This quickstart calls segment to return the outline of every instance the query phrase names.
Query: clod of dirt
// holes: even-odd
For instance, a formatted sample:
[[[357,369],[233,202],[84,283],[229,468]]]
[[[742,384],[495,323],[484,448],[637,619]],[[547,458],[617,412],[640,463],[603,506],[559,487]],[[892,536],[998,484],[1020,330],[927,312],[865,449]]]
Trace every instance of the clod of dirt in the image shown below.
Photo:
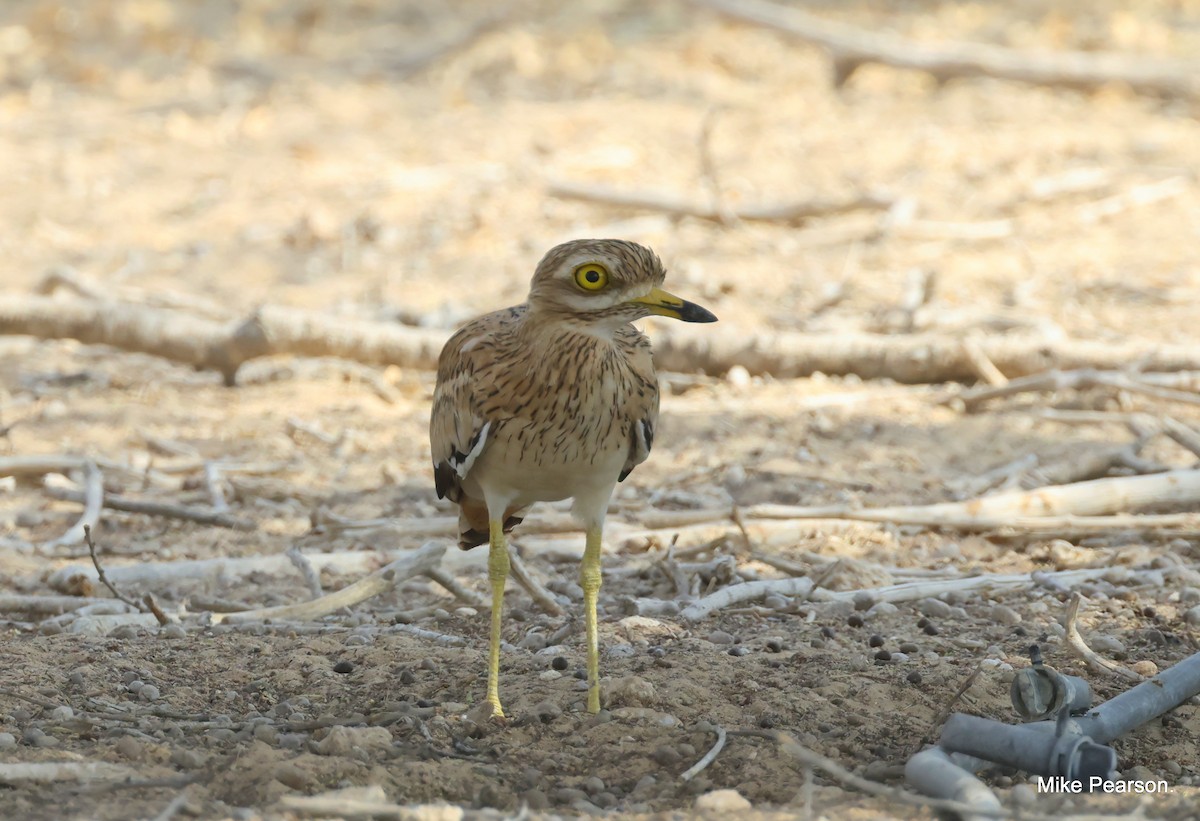
[[[607,697],[608,707],[629,706],[638,707],[654,705],[658,699],[654,685],[649,681],[638,676],[629,676],[615,680],[608,688]]]
[[[327,735],[316,744],[316,752],[322,755],[333,756],[350,756],[357,752],[373,755],[390,750],[392,743],[392,737],[389,731],[381,727],[356,727],[334,726],[329,731]]]
[[[723,789],[709,792],[697,797],[694,807],[698,812],[723,813],[743,812],[752,809],[752,804],[734,789]]]

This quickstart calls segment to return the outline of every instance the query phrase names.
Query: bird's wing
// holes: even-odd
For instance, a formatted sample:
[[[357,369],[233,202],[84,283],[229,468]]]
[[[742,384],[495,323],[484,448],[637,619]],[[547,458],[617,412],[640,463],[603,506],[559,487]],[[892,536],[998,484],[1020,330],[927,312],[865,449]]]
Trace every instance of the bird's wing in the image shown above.
[[[631,375],[631,389],[628,397],[625,417],[631,420],[629,449],[627,458],[618,480],[623,482],[634,468],[646,460],[653,445],[659,410],[659,389],[648,338],[630,325],[627,331],[623,328],[617,335],[617,342],[622,347]]]
[[[488,443],[489,435],[501,420],[491,418],[486,411],[483,392],[491,381],[487,375],[496,362],[498,351],[497,343],[504,333],[524,313],[524,306],[518,306],[481,317],[465,325],[448,340],[440,355],[430,423],[430,442],[437,496],[461,503],[463,480]]]

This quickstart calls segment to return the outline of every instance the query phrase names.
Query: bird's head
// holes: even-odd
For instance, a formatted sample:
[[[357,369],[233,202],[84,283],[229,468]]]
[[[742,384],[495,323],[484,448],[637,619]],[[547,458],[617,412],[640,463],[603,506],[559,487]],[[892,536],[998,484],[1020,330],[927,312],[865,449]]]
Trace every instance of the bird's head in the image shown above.
[[[611,239],[582,239],[567,242],[552,248],[541,260],[532,279],[529,300],[531,311],[548,317],[557,316],[597,326],[611,328],[652,315],[665,316],[689,322],[714,322],[718,318],[705,308],[677,297],[661,289],[666,273],[661,261],[652,250],[633,242]]]

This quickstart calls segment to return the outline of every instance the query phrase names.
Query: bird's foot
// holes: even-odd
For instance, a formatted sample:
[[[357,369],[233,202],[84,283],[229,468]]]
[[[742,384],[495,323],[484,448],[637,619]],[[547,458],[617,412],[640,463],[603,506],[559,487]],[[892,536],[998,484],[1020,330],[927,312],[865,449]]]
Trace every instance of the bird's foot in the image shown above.
[[[588,705],[587,709],[590,714],[596,714],[601,710],[599,683],[594,683],[589,687],[588,700]]]

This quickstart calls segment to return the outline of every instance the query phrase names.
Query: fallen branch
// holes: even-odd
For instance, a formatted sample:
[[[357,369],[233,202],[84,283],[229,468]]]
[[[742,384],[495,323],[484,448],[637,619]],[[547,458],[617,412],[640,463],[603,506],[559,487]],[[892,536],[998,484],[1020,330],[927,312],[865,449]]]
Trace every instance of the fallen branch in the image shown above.
[[[32,615],[58,615],[97,605],[113,603],[113,599],[107,598],[64,595],[26,595],[8,594],[0,596],[0,613],[20,613]]]
[[[688,216],[722,223],[730,217],[737,220],[752,221],[799,222],[810,219],[835,215],[857,210],[884,210],[891,206],[892,200],[884,196],[865,194],[839,199],[811,199],[776,204],[723,209],[714,204],[706,204],[660,193],[637,191],[623,191],[605,186],[565,181],[555,181],[548,184],[547,193],[551,196],[613,206],[660,212],[675,216]]]
[[[84,525],[84,536],[92,562],[100,582],[105,585],[115,598],[129,606],[135,611],[146,612],[147,608],[140,604],[128,598],[119,591],[107,577],[97,555],[97,548],[91,534],[91,529],[90,525]]]
[[[903,383],[921,383],[977,380],[977,371],[959,337],[947,334],[885,335],[857,333],[830,335],[792,332],[766,333],[736,329],[708,329],[702,334],[691,330],[657,327],[654,332],[655,362],[660,369],[718,375],[739,364],[752,374],[768,374],[780,378],[807,376],[818,372],[831,375],[855,374],[865,379],[889,378]],[[1200,346],[1131,341],[1118,343],[1008,335],[978,338],[978,349],[1010,379],[1055,369],[1070,370],[1085,368],[1116,371],[1137,360],[1147,371],[1172,371],[1200,369]]]
[[[1131,669],[1102,657],[1088,646],[1079,632],[1077,622],[1083,599],[1082,595],[1076,591],[1072,597],[1063,623],[1066,633],[1066,642],[1069,648],[1082,659],[1096,672],[1113,673],[1130,682],[1139,683],[1143,681],[1143,677]]]
[[[98,524],[106,499],[103,486],[103,475],[95,463],[86,459],[82,465],[84,492],[63,491],[72,494],[70,501],[83,502],[84,510],[77,522],[63,535],[45,545],[47,549],[78,544],[85,540],[90,529]],[[54,488],[48,486],[46,491],[53,493]]]
[[[0,334],[29,335],[44,339],[70,338],[89,344],[104,344],[123,350],[152,354],[204,370],[221,372],[226,384],[233,385],[238,369],[249,360],[272,355],[334,356],[360,362],[432,369],[449,332],[429,331],[347,317],[336,317],[265,305],[243,320],[226,324],[198,318],[183,312],[119,303],[31,296],[0,295]]]
[[[694,0],[698,3],[737,19],[776,29],[826,49],[834,63],[834,84],[841,87],[860,66],[872,63],[927,72],[940,82],[959,77],[992,77],[1036,85],[1090,90],[1113,84],[1124,85],[1141,94],[1186,99],[1200,99],[1200,64],[1190,61],[1158,59],[1150,56],[1094,52],[1053,52],[1019,51],[989,44],[952,42],[931,43],[917,41],[885,31],[870,31],[842,23],[826,20],[793,7],[785,7],[760,0]]]
[[[1078,517],[1090,517],[1155,505],[1195,505],[1200,503],[1200,470],[1175,470],[1151,475],[1105,478],[1065,485],[1044,487],[1029,491],[1010,491],[965,501],[923,505],[857,509],[846,506],[800,507],[764,504],[745,508],[742,514],[749,518],[795,519],[812,518],[838,518],[981,531],[1008,527],[1035,528],[1079,522]],[[1121,524],[1146,518],[1124,516]],[[1071,517],[1052,523],[1049,517]]]
[[[311,621],[340,609],[351,606],[391,590],[409,578],[426,573],[440,562],[446,548],[445,544],[431,542],[357,581],[335,592],[304,602],[232,613],[219,613],[211,615],[213,623],[235,623],[272,620]]]
[[[1069,371],[1054,370],[1011,380],[1002,385],[986,386],[965,390],[955,398],[963,403],[965,410],[973,410],[986,401],[1029,392],[1043,392],[1105,387],[1148,395],[1156,398],[1200,405],[1200,394],[1164,387],[1140,380],[1140,374],[1131,374],[1121,371],[1102,371],[1090,368]]]
[[[510,563],[510,570],[514,579],[526,590],[537,605],[550,615],[559,617],[565,613],[562,608],[549,590],[530,574],[517,550],[510,544],[508,548]]]
[[[270,355],[335,356],[361,362],[432,370],[449,330],[421,330],[385,323],[323,315],[276,307],[264,306],[243,322],[225,326],[177,312],[120,304],[0,295],[0,334],[26,334],[46,339],[65,338],[157,355],[199,368],[219,371],[231,385],[240,366],[249,360]],[[794,378],[819,372],[834,375],[855,374],[867,379],[888,378],[907,383],[974,381],[978,375],[958,336],[948,334],[904,335],[843,334],[833,338],[825,334],[747,332],[739,329],[708,329],[703,333],[658,328],[655,332],[655,361],[662,370],[721,374],[738,364],[752,373]],[[1107,343],[1092,341],[1003,336],[979,339],[979,348],[1002,372],[1013,378],[1054,369],[1119,369],[1136,360],[1148,371],[1200,370],[1200,350],[1195,345],[1142,342]]]
[[[131,499],[127,497],[108,494],[102,498],[103,506],[112,510],[177,519],[205,525],[210,525],[245,531],[254,530],[256,526],[252,521],[211,509],[144,500]],[[49,486],[44,490],[53,498],[65,501],[79,502],[85,500],[85,493],[69,489]]]
[[[18,786],[69,781],[74,782],[119,781],[135,777],[139,772],[125,766],[102,761],[60,761],[56,762],[10,762],[0,763],[0,784]]]
[[[710,750],[694,765],[680,775],[681,780],[688,781],[692,779],[712,763],[725,745],[727,737],[727,733],[723,727],[718,725],[713,728],[717,736],[716,741]]]
[[[308,559],[294,544],[284,553],[300,573],[313,599],[320,598],[324,593],[321,583],[319,573]]]
[[[696,621],[726,607],[761,598],[771,594],[790,596],[807,596],[813,589],[813,581],[808,578],[788,578],[786,579],[745,582],[729,586],[715,592],[686,607],[679,615],[684,619],[690,621]]]

